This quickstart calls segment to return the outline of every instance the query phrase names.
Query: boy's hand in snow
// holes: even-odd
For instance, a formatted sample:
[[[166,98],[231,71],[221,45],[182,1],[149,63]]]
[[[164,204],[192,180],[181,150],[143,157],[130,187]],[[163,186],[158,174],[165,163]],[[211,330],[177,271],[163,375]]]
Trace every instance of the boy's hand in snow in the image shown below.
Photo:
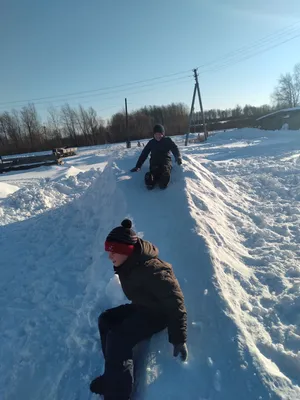
[[[136,172],[140,171],[140,168],[135,167],[131,169],[130,172]]]
[[[174,346],[173,356],[176,357],[180,354],[180,357],[183,362],[186,362],[188,358],[188,351],[186,343],[183,343],[175,345]]]
[[[178,165],[182,165],[182,158],[180,157],[177,158],[177,163]]]

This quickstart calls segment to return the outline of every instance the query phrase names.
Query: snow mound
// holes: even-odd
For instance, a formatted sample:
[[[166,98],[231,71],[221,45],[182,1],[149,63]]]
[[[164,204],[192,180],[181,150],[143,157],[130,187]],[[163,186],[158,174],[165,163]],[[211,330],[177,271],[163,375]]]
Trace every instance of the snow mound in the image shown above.
[[[53,181],[58,181],[65,178],[74,177],[81,173],[84,173],[84,171],[72,165],[72,166],[65,168],[62,169],[60,173],[57,173],[54,177],[49,180]]]
[[[82,172],[75,168],[71,167],[63,176],[53,179],[43,179],[29,182],[24,186],[4,200],[0,206],[0,225],[5,225],[9,223],[23,220],[42,213],[50,209],[59,207],[81,196],[87,189],[99,176],[100,172],[93,169],[86,172]],[[1,185],[7,185],[2,182]]]
[[[19,190],[19,187],[4,182],[0,182],[0,199],[6,198],[8,196]]]

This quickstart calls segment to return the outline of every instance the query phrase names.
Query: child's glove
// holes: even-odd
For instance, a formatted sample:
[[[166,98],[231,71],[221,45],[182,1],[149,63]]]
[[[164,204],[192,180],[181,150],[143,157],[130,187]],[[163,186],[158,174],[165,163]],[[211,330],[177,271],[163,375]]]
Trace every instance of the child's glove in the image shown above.
[[[175,344],[174,347],[173,356],[176,357],[180,354],[180,357],[183,362],[187,361],[188,357],[188,351],[186,343]]]

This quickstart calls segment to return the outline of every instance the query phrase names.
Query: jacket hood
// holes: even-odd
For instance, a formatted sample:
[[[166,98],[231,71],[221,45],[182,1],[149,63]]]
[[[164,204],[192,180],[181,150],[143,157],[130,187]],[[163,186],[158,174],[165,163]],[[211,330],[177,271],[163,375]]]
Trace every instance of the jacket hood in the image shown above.
[[[142,239],[138,238],[138,240],[135,246],[135,249],[132,255],[126,260],[124,264],[118,267],[114,267],[114,270],[116,274],[118,274],[123,271],[124,272],[130,270],[136,263],[141,262],[145,262],[158,257],[159,252],[158,248],[151,243]]]
[[[159,254],[159,251],[157,247],[151,243],[147,241],[140,239],[138,239],[137,248],[138,249],[137,252],[139,252],[139,259],[144,262],[154,258],[157,258]]]

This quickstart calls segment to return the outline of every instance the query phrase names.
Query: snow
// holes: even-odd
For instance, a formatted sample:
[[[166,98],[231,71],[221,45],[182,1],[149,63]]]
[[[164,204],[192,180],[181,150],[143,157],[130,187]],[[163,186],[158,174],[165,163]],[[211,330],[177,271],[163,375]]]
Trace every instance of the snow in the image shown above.
[[[174,166],[171,185],[166,191],[147,191],[142,183],[147,164],[140,173],[129,174],[141,150],[134,143],[132,149],[126,149],[124,144],[100,146],[80,149],[76,156],[68,158],[63,166],[41,167],[34,170],[8,173],[0,176],[0,190],[15,185],[15,190],[6,193],[0,201],[0,311],[0,398],[7,400],[20,398],[53,400],[96,399],[88,391],[89,381],[103,370],[97,326],[97,316],[104,310],[127,301],[102,246],[108,232],[126,217],[131,218],[139,235],[153,242],[159,247],[161,258],[171,262],[184,292],[188,313],[188,332],[189,362],[185,365],[174,359],[165,331],[154,336],[148,346],[145,373],[136,399],[157,399],[226,400],[241,399],[300,399],[300,393],[300,162],[300,133],[291,131],[264,132],[254,129],[244,129],[215,134],[206,142],[183,147],[184,137],[174,138],[180,146],[184,162],[182,167]]]
[[[14,185],[8,184],[4,182],[0,182],[0,199],[6,198],[6,197],[15,192],[20,189],[18,187]]]

